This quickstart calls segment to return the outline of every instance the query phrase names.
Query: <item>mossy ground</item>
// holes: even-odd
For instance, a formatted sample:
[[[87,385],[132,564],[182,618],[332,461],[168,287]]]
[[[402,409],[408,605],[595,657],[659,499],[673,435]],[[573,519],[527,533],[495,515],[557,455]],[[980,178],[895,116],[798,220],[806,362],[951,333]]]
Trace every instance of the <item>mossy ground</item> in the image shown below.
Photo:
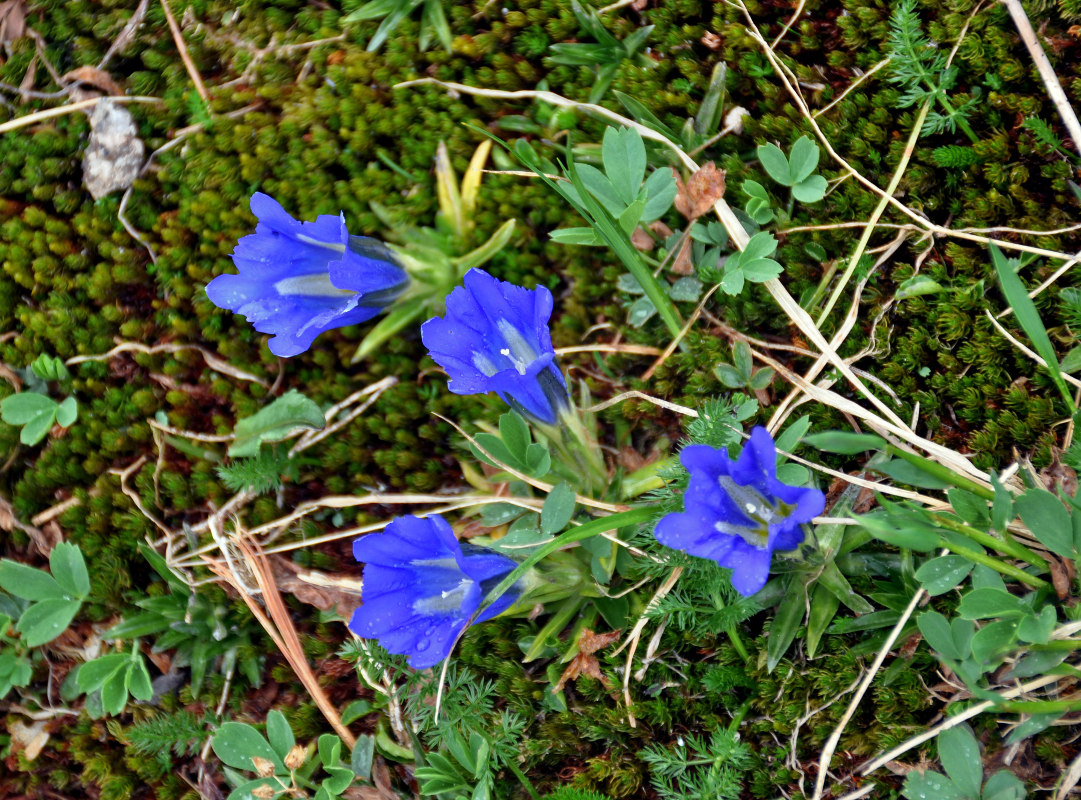
[[[18,445],[18,429],[1,424],[2,493],[23,521],[70,497],[80,502],[55,520],[63,536],[80,545],[91,564],[92,596],[80,626],[113,620],[145,591],[150,575],[135,548],[158,531],[122,492],[114,472],[147,457],[130,481],[146,507],[174,528],[230,498],[209,462],[168,447],[155,491],[156,449],[148,419],[163,413],[172,427],[221,434],[284,388],[298,387],[320,404],[339,402],[358,387],[392,374],[401,378],[369,411],[314,451],[299,480],[248,509],[249,526],[272,520],[298,502],[325,494],[362,494],[374,487],[427,492],[459,481],[453,430],[432,413],[460,420],[495,417],[497,403],[447,395],[414,330],[396,337],[368,362],[348,366],[363,328],[324,334],[309,353],[281,363],[241,318],[212,307],[201,288],[232,267],[228,253],[253,224],[246,204],[253,190],[268,192],[300,218],[343,211],[353,233],[381,236],[372,200],[403,220],[431,222],[437,207],[432,168],[437,143],[445,140],[460,175],[480,138],[464,124],[489,127],[508,114],[536,114],[536,106],[450,94],[437,86],[393,87],[418,76],[509,90],[533,88],[542,80],[565,97],[584,101],[594,80],[590,69],[550,65],[546,46],[581,36],[569,3],[558,0],[447,3],[454,49],[417,52],[418,19],[407,19],[379,53],[365,52],[376,23],[340,26],[360,2],[194,2],[172,5],[185,28],[187,48],[210,91],[209,109],[201,107],[157,3],[150,3],[143,26],[105,68],[128,92],[160,99],[129,105],[148,151],[184,136],[136,181],[126,214],[157,256],[127,234],[118,217],[119,192],[94,202],[82,188],[80,160],[89,130],[86,116],[73,112],[0,137],[0,363],[22,369],[40,352],[66,358],[106,352],[118,342],[198,344],[266,382],[266,386],[214,372],[196,351],[122,355],[73,367],[78,424],[33,449]],[[861,323],[845,347],[856,353],[874,333],[881,352],[861,365],[893,388],[903,417],[919,402],[921,430],[989,467],[1009,462],[1015,451],[1046,464],[1063,411],[1049,382],[988,322],[983,309],[1002,307],[983,246],[955,239],[918,242],[914,235],[872,279],[862,299]],[[748,670],[738,682],[734,707],[718,707],[701,688],[707,668],[693,664],[676,689],[662,659],[635,688],[640,724],[629,728],[617,694],[586,678],[567,692],[573,712],[535,716],[523,766],[547,788],[569,780],[622,797],[651,797],[647,772],[634,755],[642,745],[726,722],[738,702],[752,701],[743,734],[757,755],[745,791],[756,798],[792,791],[839,717],[840,703],[804,722],[794,755],[787,739],[802,715],[845,690],[862,668],[843,638],[827,637],[826,652],[813,661]],[[952,0],[919,9],[931,38],[948,48],[967,21],[956,97],[981,96],[971,123],[978,135],[975,164],[950,170],[935,165],[934,147],[968,142],[950,134],[921,140],[897,192],[906,205],[949,227],[1059,228],[1076,221],[1075,168],[1020,125],[1029,115],[1058,120],[1003,7],[992,3],[971,18],[975,0]],[[653,24],[649,71],[624,64],[612,87],[640,100],[675,130],[696,110],[717,61],[728,62],[727,103],[750,110],[742,135],[722,138],[705,153],[726,170],[733,205],[743,204],[736,188],[748,176],[768,184],[752,155],[755,142],[789,144],[808,128],[732,6],[700,0],[673,0],[608,14],[609,28],[620,38],[641,23]],[[557,296],[556,345],[578,344],[585,330],[606,322],[631,341],[664,347],[668,340],[660,323],[629,329],[616,280],[622,270],[605,250],[558,246],[546,234],[569,222],[565,206],[539,183],[511,176],[485,176],[477,218],[476,245],[508,217],[520,220],[514,240],[490,265],[502,279],[550,286]],[[4,785],[11,792],[123,798],[195,796],[176,772],[131,751],[124,728],[154,712],[136,708],[133,718],[104,722],[60,715],[49,723],[52,740],[35,762],[11,755]],[[778,51],[798,76],[813,108],[822,108],[884,57],[890,7],[870,0],[810,0]],[[887,186],[915,118],[880,71],[818,120],[836,150],[875,185]],[[602,373],[589,357],[570,364],[599,397],[632,387],[690,406],[724,390],[710,366],[730,357],[728,341],[702,323],[647,383],[638,378],[649,363],[625,356],[609,357]],[[27,21],[57,72],[98,64],[136,6],[134,0],[29,0]],[[850,758],[881,752],[929,720],[921,679],[936,667],[922,655],[869,698],[840,744]],[[471,635],[462,658],[537,715],[544,674],[520,666],[510,625],[492,624]],[[260,720],[268,707],[284,703],[300,738],[318,733],[322,722],[266,639],[264,688],[235,684],[226,714]],[[815,287],[824,269],[803,247],[813,240],[834,260],[850,253],[860,229],[840,228],[781,237],[786,286],[796,298]],[[1068,95],[1081,99],[1081,43],[1064,0],[1030,9]],[[798,208],[793,225],[867,220],[878,199],[823,158],[824,175],[838,181],[822,204]],[[733,327],[784,343],[793,338],[763,291],[749,290],[736,299],[717,294],[709,310]],[[350,673],[333,667],[343,628],[315,623],[299,604],[294,609],[336,702],[361,694]],[[651,405],[628,401],[604,416],[643,446],[678,435],[678,421]],[[0,82],[56,91],[29,35],[3,45]],[[875,310],[918,265],[946,291],[901,301],[871,330]],[[729,647],[669,632],[659,650],[703,653],[714,664],[739,663]],[[1055,733],[1040,738],[1029,778],[1047,781],[1065,761]],[[748,8],[768,40],[792,14],[795,2],[751,2]],[[184,689],[161,709],[213,710],[223,683],[212,674],[196,698]],[[1068,275],[1036,301],[1057,342],[1071,343],[1055,300]],[[308,535],[400,509],[313,515]],[[26,535],[6,533],[3,556],[42,563]],[[53,103],[6,94],[0,122]],[[1023,240],[1058,251],[1077,251],[1081,237],[1074,233]],[[321,568],[357,572],[343,546],[325,548]],[[583,141],[600,141],[597,121],[570,114],[564,121]],[[1053,269],[1041,260],[1023,273],[1031,287]],[[58,685],[41,671],[34,684],[39,703]],[[817,424],[839,422],[829,409],[809,411]],[[891,209],[884,222],[907,221]]]

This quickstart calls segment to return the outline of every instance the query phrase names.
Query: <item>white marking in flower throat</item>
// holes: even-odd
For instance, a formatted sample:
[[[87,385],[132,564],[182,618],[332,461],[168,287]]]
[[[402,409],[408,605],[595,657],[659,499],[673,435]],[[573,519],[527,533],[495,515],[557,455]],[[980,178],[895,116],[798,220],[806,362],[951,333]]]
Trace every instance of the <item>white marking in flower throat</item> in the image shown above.
[[[295,276],[277,281],[274,285],[275,290],[282,296],[295,295],[314,297],[336,297],[345,298],[356,294],[356,292],[338,288],[331,283],[329,273],[313,273],[307,275]]]
[[[521,375],[525,375],[529,364],[536,360],[539,356],[514,326],[504,318],[497,321],[497,328],[502,335],[509,347],[500,349],[500,354],[507,358]]]
[[[713,526],[719,533],[739,536],[750,545],[759,549],[767,549],[769,538],[769,523],[778,515],[777,511],[755,488],[738,484],[728,475],[718,476],[718,481],[722,489],[734,503],[740,506],[751,520],[759,525],[755,528],[719,521]]]
[[[332,250],[338,252],[344,253],[346,248],[346,244],[328,242],[316,239],[303,234],[296,234],[295,237],[298,241]]]

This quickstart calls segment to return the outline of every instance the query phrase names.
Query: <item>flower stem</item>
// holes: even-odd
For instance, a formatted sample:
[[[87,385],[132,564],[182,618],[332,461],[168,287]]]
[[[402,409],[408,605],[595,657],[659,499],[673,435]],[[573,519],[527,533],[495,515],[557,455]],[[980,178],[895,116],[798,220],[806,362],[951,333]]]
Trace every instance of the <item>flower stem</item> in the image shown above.
[[[985,554],[976,550],[967,548],[948,541],[942,540],[941,545],[956,554],[988,567],[1006,576],[1011,577],[1034,588],[1052,588],[1051,584],[1001,560]]]
[[[976,528],[941,515],[934,515],[936,524],[962,534],[977,543],[1028,563],[1044,572],[1048,572],[1049,566],[1044,559],[1028,548],[1015,541],[1000,539]]]
[[[653,508],[639,507],[596,519],[571,529],[538,547],[497,585],[490,590],[474,614],[474,618],[511,588],[528,570],[550,554],[566,546],[621,527],[639,524],[649,519],[657,512]]]
[[[726,632],[733,646],[737,651],[746,663],[750,663],[751,658],[747,649],[741,638],[735,625],[731,625],[726,628]]]

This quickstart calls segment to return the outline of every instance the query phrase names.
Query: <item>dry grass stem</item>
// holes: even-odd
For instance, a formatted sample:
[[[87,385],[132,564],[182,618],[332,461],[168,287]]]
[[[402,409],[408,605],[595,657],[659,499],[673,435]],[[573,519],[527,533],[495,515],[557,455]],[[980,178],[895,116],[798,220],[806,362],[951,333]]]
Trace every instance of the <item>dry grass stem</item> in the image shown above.
[[[235,367],[199,345],[166,343],[150,346],[135,342],[126,342],[120,341],[117,346],[102,354],[77,356],[67,359],[64,363],[68,366],[84,362],[108,360],[116,355],[126,352],[135,352],[147,354],[166,353],[177,353],[187,351],[195,351],[201,355],[209,368],[222,374],[266,387],[268,382],[250,373]]]
[[[169,6],[168,0],[161,0],[161,6],[165,14],[170,31],[178,50],[179,54],[197,92],[204,103],[208,100],[208,94],[201,77],[189,53],[180,28]]]

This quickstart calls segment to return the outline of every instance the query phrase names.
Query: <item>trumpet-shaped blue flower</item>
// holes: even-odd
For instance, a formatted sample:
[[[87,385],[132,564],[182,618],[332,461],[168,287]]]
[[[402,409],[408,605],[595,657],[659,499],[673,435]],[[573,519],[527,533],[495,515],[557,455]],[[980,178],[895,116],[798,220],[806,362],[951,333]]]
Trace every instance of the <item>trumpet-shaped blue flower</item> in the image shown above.
[[[733,569],[732,584],[741,595],[751,596],[762,588],[768,576],[773,550],[793,550],[803,541],[801,525],[822,512],[825,504],[824,494],[816,488],[800,488],[783,483],[776,477],[776,452],[773,440],[764,427],[755,427],[737,461],[730,459],[726,450],[702,445],[689,445],[681,452],[681,462],[690,472],[690,481],[684,498],[685,512],[668,514],[656,525],[655,536],[660,543],[693,555],[714,560],[721,566]]]
[[[449,376],[448,388],[455,394],[472,394],[494,392],[515,409],[543,423],[554,424],[560,413],[570,407],[564,378],[556,364],[548,324],[553,308],[553,296],[544,286],[531,290],[498,280],[483,270],[473,268],[464,276],[464,286],[456,288],[446,299],[446,317],[430,319],[421,326],[421,336],[433,359],[442,366]]]
[[[268,344],[271,351],[278,356],[289,357],[306,351],[321,332],[367,321],[381,312],[407,287],[407,277],[388,248],[374,239],[348,235],[343,216],[321,215],[313,222],[300,222],[292,218],[276,200],[260,192],[251,197],[251,210],[259,221],[254,234],[241,238],[231,256],[240,274],[220,275],[207,284],[206,293],[214,305],[244,315],[259,332],[275,334]]]
[[[360,637],[377,639],[390,653],[408,655],[411,667],[422,669],[436,665],[448,655],[456,639],[489,590],[518,565],[512,560],[482,547],[458,543],[449,524],[438,515],[425,518],[407,516],[396,519],[388,525],[383,533],[365,535],[354,542],[354,557],[364,564],[362,606],[354,612],[348,628]],[[477,624],[502,613],[517,599],[518,592],[513,590],[506,593],[473,620]]]

